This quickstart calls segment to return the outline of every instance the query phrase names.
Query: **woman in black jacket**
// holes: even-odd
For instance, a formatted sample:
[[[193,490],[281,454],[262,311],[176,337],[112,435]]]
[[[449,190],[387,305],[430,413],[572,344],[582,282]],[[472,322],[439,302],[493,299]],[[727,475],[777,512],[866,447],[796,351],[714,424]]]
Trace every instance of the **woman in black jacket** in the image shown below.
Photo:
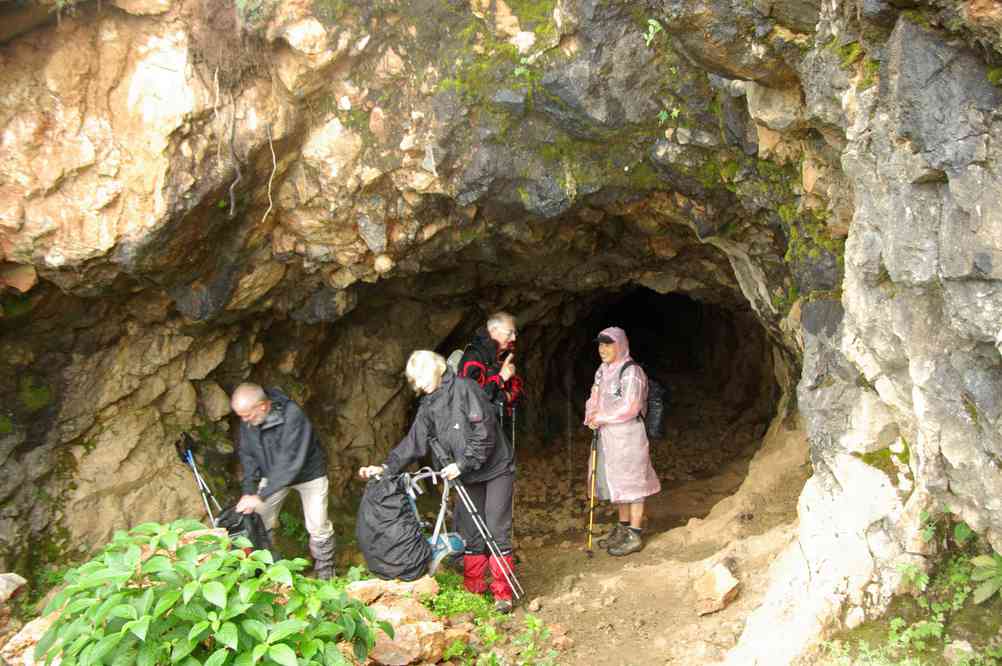
[[[498,431],[497,414],[476,381],[458,377],[448,368],[444,358],[435,352],[420,350],[412,353],[406,367],[406,377],[417,394],[422,395],[415,419],[407,435],[390,453],[384,465],[363,467],[359,471],[360,477],[367,478],[379,474],[398,474],[411,463],[429,453],[433,438],[450,460],[434,460],[448,479],[459,477],[495,539],[509,567],[515,567],[511,552],[512,501],[514,458],[506,438]],[[467,590],[478,594],[487,591],[486,572],[489,567],[493,579],[490,588],[500,612],[509,612],[512,606],[512,592],[502,573],[501,564],[487,555],[487,547],[462,503],[457,505],[458,528],[466,543],[464,558],[464,583]]]

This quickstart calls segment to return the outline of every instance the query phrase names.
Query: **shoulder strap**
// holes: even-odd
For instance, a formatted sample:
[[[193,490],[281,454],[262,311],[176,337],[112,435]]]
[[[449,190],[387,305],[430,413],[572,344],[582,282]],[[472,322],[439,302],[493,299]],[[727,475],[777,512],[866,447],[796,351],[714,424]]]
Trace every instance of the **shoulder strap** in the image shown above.
[[[619,379],[621,383],[623,374],[628,367],[639,365],[631,359],[625,363],[621,368],[619,374]]]

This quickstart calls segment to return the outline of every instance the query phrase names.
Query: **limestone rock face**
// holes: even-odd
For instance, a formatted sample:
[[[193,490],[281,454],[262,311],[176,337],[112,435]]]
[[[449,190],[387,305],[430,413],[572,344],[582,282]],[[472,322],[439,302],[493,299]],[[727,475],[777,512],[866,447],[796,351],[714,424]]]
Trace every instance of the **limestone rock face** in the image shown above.
[[[713,341],[739,347],[772,369],[784,399],[795,397],[810,440],[813,472],[799,504],[799,536],[774,566],[775,584],[728,658],[733,664],[788,664],[823,628],[881,612],[901,583],[895,564],[929,554],[916,535],[922,512],[945,503],[1002,549],[1002,444],[997,425],[1002,413],[1002,273],[999,91],[974,43],[998,45],[999,12],[992,2],[939,3],[919,26],[894,3],[793,0],[664,2],[643,27],[624,4],[561,0],[531,13],[520,3],[314,3],[280,0],[257,12],[215,0],[117,0],[109,11],[86,3],[48,23],[33,4],[15,9],[0,34],[0,422],[0,569],[8,569],[46,539],[68,551],[95,548],[119,526],[200,513],[196,488],[171,451],[182,431],[197,434],[200,456],[218,492],[233,491],[237,469],[227,395],[245,379],[280,387],[305,406],[330,454],[333,495],[346,500],[356,490],[353,469],[379,461],[407,428],[413,396],[400,374],[411,350],[461,347],[488,311],[505,308],[518,312],[529,406],[574,393],[577,377],[553,359],[588,351],[571,332],[621,290],[641,286],[737,313],[735,320],[762,333]],[[772,386],[757,371],[713,364],[714,373],[734,372],[720,391],[760,412]],[[529,432],[549,433],[545,408],[527,407],[519,418]],[[415,636],[424,660],[439,648]]]

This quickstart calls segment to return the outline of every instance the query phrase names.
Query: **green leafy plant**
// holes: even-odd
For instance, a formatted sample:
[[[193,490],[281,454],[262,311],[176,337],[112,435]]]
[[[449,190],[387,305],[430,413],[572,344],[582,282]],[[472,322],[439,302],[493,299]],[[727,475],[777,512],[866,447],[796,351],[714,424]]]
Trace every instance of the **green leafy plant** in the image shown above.
[[[513,639],[513,644],[518,647],[520,656],[519,662],[524,666],[555,666],[558,654],[556,650],[550,650],[544,655],[539,655],[542,649],[540,644],[550,638],[550,633],[541,620],[533,614],[526,614],[524,619],[525,629]]]
[[[989,555],[983,555],[972,558],[971,563],[974,569],[971,575],[972,579],[981,584],[974,590],[973,601],[980,605],[1002,589],[1002,555],[996,553]]]
[[[373,613],[358,601],[351,600],[329,581],[317,581],[298,574],[309,565],[304,559],[274,561],[268,551],[249,552],[250,542],[242,538],[234,540],[207,530],[195,520],[182,520],[166,525],[145,522],[127,533],[120,530],[97,557],[65,574],[65,586],[48,605],[44,612],[61,611],[57,620],[36,646],[35,656],[48,664],[60,656],[64,666],[115,664],[203,666],[290,666],[346,664],[338,643],[350,644],[356,658],[363,661],[375,642]],[[392,626],[380,621],[377,626],[392,637]]]
[[[953,533],[954,539],[958,545],[963,546],[967,544],[975,535],[974,531],[964,522],[959,522],[954,525],[954,529]]]
[[[309,535],[306,529],[304,521],[291,513],[284,511],[279,515],[279,523],[282,534],[298,543],[305,543],[309,540]]]
[[[528,57],[522,57],[520,60],[520,64],[516,66],[513,72],[514,76],[524,78],[528,78],[531,71],[529,67],[531,63]]]
[[[929,575],[922,571],[914,564],[900,564],[897,569],[902,575],[905,582],[920,592],[924,592],[927,588],[929,583]]]
[[[643,36],[645,41],[646,46],[650,47],[653,40],[657,34],[663,30],[663,28],[659,21],[655,19],[648,19],[647,24],[647,29]]]
[[[439,584],[439,595],[424,600],[425,605],[437,615],[447,617],[463,613],[472,613],[475,618],[482,620],[495,620],[501,617],[494,609],[490,600],[483,595],[470,593],[464,588],[462,576],[452,571],[442,571],[436,574],[436,579]]]

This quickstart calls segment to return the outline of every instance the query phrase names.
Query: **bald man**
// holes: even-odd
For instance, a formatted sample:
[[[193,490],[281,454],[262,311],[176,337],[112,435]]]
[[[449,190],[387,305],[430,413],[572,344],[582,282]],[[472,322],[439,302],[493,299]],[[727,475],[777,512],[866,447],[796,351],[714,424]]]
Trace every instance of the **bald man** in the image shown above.
[[[257,384],[243,383],[235,389],[231,398],[231,408],[241,418],[239,454],[243,470],[242,495],[235,509],[242,513],[258,512],[269,532],[274,529],[281,505],[290,490],[297,490],[302,501],[305,525],[310,536],[309,547],[314,560],[314,575],[326,581],[334,576],[335,541],[333,527],[328,518],[328,482],[325,452],[301,407],[279,390],[274,388],[264,389]]]

